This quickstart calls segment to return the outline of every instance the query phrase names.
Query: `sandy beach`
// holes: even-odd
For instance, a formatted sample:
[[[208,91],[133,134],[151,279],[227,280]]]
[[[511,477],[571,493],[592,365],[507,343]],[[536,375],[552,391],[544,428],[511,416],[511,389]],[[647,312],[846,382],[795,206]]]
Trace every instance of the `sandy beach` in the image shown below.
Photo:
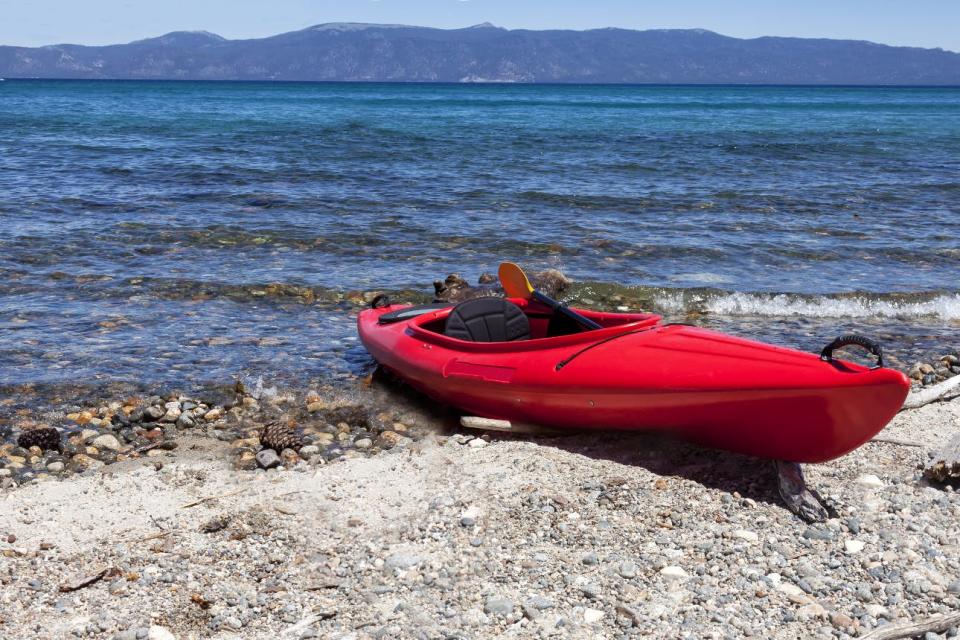
[[[228,443],[196,435],[184,436],[176,450],[93,469],[67,479],[35,482],[0,494],[0,637],[13,639],[82,637],[127,639],[248,638],[678,638],[840,638],[861,636],[877,626],[959,610],[960,601],[960,497],[953,489],[928,486],[918,470],[930,452],[960,431],[960,401],[901,412],[880,436],[917,445],[872,442],[837,461],[805,468],[809,483],[835,507],[838,515],[822,525],[806,525],[780,504],[770,462],[707,450],[649,435],[585,434],[491,438],[442,430],[377,453],[265,471],[237,471]]]

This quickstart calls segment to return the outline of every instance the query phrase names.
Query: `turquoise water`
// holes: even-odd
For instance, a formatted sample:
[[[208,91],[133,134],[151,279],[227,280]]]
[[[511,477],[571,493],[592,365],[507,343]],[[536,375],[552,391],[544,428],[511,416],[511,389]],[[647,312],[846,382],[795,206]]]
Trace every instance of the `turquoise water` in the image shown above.
[[[960,89],[560,86],[7,81],[0,91],[0,385],[136,380],[145,384],[192,384],[244,375],[306,379],[348,379],[367,363],[354,335],[352,290],[410,290],[428,297],[432,280],[457,271],[471,280],[508,258],[532,269],[557,266],[581,283],[571,296],[601,306],[622,300],[723,329],[812,350],[848,329],[879,335],[904,361],[957,343],[960,300]]]

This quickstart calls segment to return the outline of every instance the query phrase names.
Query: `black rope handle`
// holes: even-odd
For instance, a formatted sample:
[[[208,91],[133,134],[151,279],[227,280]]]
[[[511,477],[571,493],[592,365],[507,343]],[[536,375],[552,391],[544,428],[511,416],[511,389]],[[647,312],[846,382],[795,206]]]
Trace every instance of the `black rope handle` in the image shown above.
[[[877,357],[876,369],[884,366],[881,345],[877,342],[864,336],[853,334],[849,334],[838,337],[834,340],[823,349],[820,356],[821,360],[828,362],[833,362],[833,351],[842,347],[854,345],[859,346],[867,350],[872,354]]]

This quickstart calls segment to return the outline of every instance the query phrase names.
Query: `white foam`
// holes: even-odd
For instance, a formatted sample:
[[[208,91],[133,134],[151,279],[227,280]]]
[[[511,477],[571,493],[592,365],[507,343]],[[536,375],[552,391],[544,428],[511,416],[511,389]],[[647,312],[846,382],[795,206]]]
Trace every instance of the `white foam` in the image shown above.
[[[843,297],[816,296],[811,297],[783,294],[768,295],[735,292],[716,296],[704,295],[686,296],[680,291],[661,294],[655,297],[656,304],[665,311],[682,312],[694,307],[718,315],[834,317],[854,318],[887,317],[891,318],[934,317],[947,321],[960,319],[960,294],[939,295],[927,300],[910,301],[880,298],[876,299],[865,296]]]

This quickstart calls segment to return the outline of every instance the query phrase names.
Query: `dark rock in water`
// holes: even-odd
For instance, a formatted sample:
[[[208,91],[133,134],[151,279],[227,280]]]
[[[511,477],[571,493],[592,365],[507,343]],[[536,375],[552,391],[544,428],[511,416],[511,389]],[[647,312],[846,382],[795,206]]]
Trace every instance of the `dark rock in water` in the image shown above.
[[[200,398],[200,401],[209,407],[215,407],[219,406],[228,410],[238,404],[238,393],[235,385],[228,388],[220,388],[209,390]]]
[[[60,451],[62,447],[60,433],[57,429],[50,427],[44,428],[32,429],[24,432],[18,437],[17,442],[18,446],[28,450],[31,446],[36,446],[46,451]]]
[[[370,425],[369,409],[361,405],[344,405],[326,409],[321,412],[323,417],[328,423],[333,424],[346,423],[357,428],[368,428]]]
[[[10,426],[4,425],[0,425],[0,440],[5,440],[11,436],[12,430]]]
[[[480,286],[476,287],[472,286],[458,274],[450,274],[443,282],[434,280],[435,296],[434,300],[440,302],[458,302],[479,297],[502,295],[502,291],[499,287],[487,286]]]
[[[144,409],[142,416],[143,421],[156,421],[163,417],[166,413],[164,407],[152,404]]]
[[[434,301],[456,303],[470,299],[487,296],[501,296],[505,294],[493,274],[484,274],[480,276],[479,286],[472,286],[458,274],[451,274],[443,281],[434,281],[435,293]],[[552,298],[560,297],[572,282],[559,271],[552,268],[535,274],[531,278],[531,282],[535,288]]]
[[[293,428],[286,424],[280,423],[270,423],[265,426],[259,435],[260,443],[267,449],[271,449],[278,452],[288,449],[299,450],[304,444],[301,436]]]

